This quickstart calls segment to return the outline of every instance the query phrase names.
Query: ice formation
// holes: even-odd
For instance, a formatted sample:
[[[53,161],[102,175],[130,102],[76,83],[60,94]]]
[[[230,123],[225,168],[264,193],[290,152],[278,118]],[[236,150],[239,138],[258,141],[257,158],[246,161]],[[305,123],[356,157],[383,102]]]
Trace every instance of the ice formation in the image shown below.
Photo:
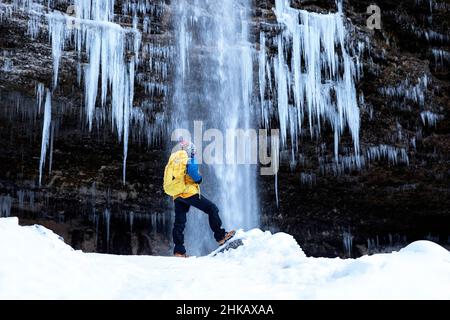
[[[308,124],[311,137],[319,135],[324,121],[328,122],[334,130],[335,139],[334,152],[336,160],[338,160],[338,147],[341,136],[348,127],[353,140],[355,156],[360,154],[359,140],[360,120],[360,114],[355,84],[361,74],[361,66],[358,58],[354,58],[350,53],[346,45],[346,32],[341,2],[338,2],[338,9],[336,13],[320,14],[292,8],[287,0],[276,0],[276,15],[278,23],[285,27],[281,34],[277,36],[278,53],[271,61],[275,75],[275,81],[277,101],[277,115],[272,115],[270,107],[264,100],[264,88],[260,89],[263,123],[269,123],[269,116],[275,116],[279,122],[282,147],[285,147],[289,136],[292,149],[297,148],[297,140],[303,129],[304,118]],[[267,57],[262,57],[265,53],[263,45],[265,37],[261,36],[259,83],[263,85],[271,81],[265,70],[264,61],[268,61]],[[364,43],[358,43],[356,57],[364,48]]]

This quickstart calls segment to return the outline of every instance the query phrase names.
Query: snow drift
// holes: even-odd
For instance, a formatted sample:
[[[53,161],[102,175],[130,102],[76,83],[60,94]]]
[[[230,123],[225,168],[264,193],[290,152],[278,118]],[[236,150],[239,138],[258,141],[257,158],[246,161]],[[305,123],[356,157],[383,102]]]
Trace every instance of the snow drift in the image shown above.
[[[244,246],[215,255],[185,259],[169,257],[143,256],[121,256],[87,253],[75,250],[64,243],[60,237],[42,226],[19,226],[17,217],[0,219],[0,299],[450,299],[450,252],[438,245],[428,241],[416,241],[398,252],[368,256],[356,259],[307,258],[292,236],[282,233],[273,234],[256,229],[247,232],[239,231],[237,235],[244,242]]]

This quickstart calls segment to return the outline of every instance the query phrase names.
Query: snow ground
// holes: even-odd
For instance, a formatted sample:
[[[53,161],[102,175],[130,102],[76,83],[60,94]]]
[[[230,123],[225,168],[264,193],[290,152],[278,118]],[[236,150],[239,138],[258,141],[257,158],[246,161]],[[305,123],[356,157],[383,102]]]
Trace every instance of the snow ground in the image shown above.
[[[41,226],[18,226],[18,218],[0,218],[0,299],[257,299],[450,299],[450,252],[437,244],[427,241],[417,241],[396,253],[380,254],[353,259],[307,258],[292,236],[284,233],[273,234],[256,229],[247,232],[239,231],[237,236],[243,240],[244,246],[217,255],[185,259],[169,257],[145,256],[123,256],[87,253],[74,250],[51,231]]]

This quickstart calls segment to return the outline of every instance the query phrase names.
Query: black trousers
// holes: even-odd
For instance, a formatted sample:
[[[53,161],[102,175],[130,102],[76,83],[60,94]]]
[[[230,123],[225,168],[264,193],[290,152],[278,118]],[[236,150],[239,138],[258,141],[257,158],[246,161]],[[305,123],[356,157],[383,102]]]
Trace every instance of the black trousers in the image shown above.
[[[187,198],[180,198],[175,199],[175,220],[173,229],[174,253],[179,253],[184,254],[186,251],[184,245],[184,231],[186,223],[186,214],[192,206],[208,214],[210,228],[214,233],[215,240],[218,241],[222,240],[225,236],[225,230],[221,228],[222,224],[219,214],[219,210],[215,204],[202,195],[201,198],[198,194]]]

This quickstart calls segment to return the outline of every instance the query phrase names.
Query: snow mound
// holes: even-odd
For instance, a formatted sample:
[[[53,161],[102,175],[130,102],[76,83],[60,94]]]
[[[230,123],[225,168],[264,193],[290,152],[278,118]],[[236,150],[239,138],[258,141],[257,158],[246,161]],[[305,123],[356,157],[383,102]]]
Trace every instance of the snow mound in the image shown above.
[[[32,248],[39,251],[52,250],[73,251],[74,249],[65,243],[63,238],[52,231],[40,225],[24,226],[19,226],[19,221],[17,217],[10,217],[8,218],[0,218],[0,229],[1,239],[4,239],[0,245],[1,250],[3,254],[8,250],[12,250],[16,251],[20,249]],[[6,248],[1,247],[3,245],[7,245]],[[30,244],[36,244],[31,247]]]
[[[446,255],[450,257],[450,252],[441,246],[440,246],[433,242],[425,240],[419,240],[421,241],[416,241],[410,244],[404,248],[399,251],[402,253],[419,253],[440,256],[438,255],[446,256]]]
[[[450,299],[450,252],[430,241],[416,241],[398,252],[363,257],[356,259],[332,259],[307,257],[292,236],[284,233],[272,233],[255,229],[246,232],[239,230],[234,239],[242,239],[243,245],[237,248],[204,257],[184,259],[169,257],[143,256],[121,256],[80,252],[66,245],[58,235],[41,226],[20,227],[17,218],[0,218],[0,299],[252,299],[256,300],[267,299]],[[218,288],[232,288],[232,290],[218,290]]]
[[[269,231],[263,231],[259,229],[253,229],[246,232],[240,229],[230,241],[234,241],[240,239],[244,244],[236,249],[232,249],[219,253],[220,248],[209,255],[211,257],[217,253],[217,254],[214,258],[219,259],[234,260],[238,260],[242,263],[250,261],[261,260],[269,261],[273,264],[281,265],[284,268],[292,266],[305,260],[306,256],[296,241],[292,236],[285,233],[279,233],[273,234]]]

